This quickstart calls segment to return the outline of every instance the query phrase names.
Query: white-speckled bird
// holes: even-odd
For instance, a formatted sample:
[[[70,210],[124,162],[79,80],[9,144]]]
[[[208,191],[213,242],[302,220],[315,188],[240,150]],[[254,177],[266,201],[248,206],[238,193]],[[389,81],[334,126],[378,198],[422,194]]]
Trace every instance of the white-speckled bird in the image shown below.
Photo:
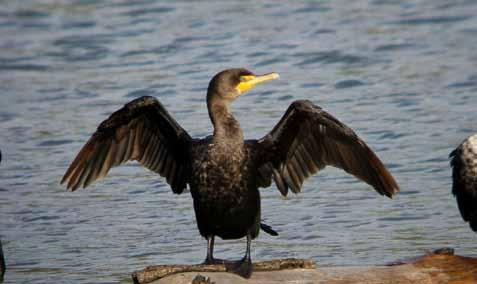
[[[477,231],[477,134],[474,134],[466,139],[454,150],[450,154],[452,171],[453,185],[452,192],[456,198],[460,212],[464,221],[468,222],[473,231]]]

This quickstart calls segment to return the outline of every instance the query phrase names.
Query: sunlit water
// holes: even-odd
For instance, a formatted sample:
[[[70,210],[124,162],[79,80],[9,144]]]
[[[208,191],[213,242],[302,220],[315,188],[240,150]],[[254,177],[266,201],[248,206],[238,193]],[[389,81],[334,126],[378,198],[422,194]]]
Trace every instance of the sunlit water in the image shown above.
[[[274,186],[262,190],[263,218],[281,234],[277,238],[262,234],[253,244],[252,256],[254,260],[287,257],[313,258],[321,266],[383,264],[445,246],[455,247],[458,254],[477,255],[476,236],[461,219],[450,190],[451,185],[448,153],[464,138],[477,130],[477,1],[328,1],[281,3],[277,1],[182,2],[128,1],[4,1],[0,7],[0,141],[3,158],[0,168],[0,232],[8,267],[5,283],[106,283],[129,282],[129,272],[157,263],[196,263],[204,260],[206,244],[197,231],[190,194],[173,195],[163,179],[133,163],[114,169],[109,176],[86,190],[67,192],[58,182],[77,152],[102,120],[129,100],[142,95],[155,95],[192,136],[210,135],[211,129],[204,102],[208,80],[217,72],[228,67],[247,67],[257,73],[279,72],[282,79],[259,87],[237,101],[234,110],[248,138],[259,138],[272,128],[292,100],[306,98],[321,106],[354,129],[374,149],[398,180],[403,191],[392,200],[378,195],[371,188],[338,170],[329,168],[305,182],[302,194],[283,199]],[[240,258],[245,250],[245,240],[219,241],[216,247],[218,257]]]

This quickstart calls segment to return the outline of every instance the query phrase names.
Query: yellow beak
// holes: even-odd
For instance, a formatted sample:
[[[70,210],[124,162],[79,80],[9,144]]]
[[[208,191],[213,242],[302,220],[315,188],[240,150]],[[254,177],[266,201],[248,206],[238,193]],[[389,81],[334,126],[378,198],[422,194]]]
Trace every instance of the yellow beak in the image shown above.
[[[235,87],[240,96],[257,85],[268,81],[277,79],[279,78],[279,74],[274,72],[262,75],[252,75],[242,76],[241,78],[241,82]]]

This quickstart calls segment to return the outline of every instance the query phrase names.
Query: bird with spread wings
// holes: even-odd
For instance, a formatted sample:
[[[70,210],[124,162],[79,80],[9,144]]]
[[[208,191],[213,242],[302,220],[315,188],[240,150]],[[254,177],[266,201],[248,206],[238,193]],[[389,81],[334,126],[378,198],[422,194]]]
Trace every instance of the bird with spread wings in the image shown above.
[[[277,72],[258,76],[243,68],[225,70],[215,75],[209,84],[207,92],[207,106],[214,129],[213,135],[200,139],[192,138],[174,119],[157,99],[149,96],[141,97],[130,102],[103,121],[72,162],[61,181],[71,190],[87,186],[106,175],[111,168],[129,161],[136,161],[165,178],[174,193],[181,194],[186,187],[190,188],[200,234],[207,239],[207,250],[206,263],[226,262],[213,257],[214,237],[218,236],[224,239],[247,238],[247,249],[243,259],[232,263],[231,270],[247,278],[252,272],[250,252],[251,240],[257,237],[260,230],[276,235],[275,231],[269,226],[261,223],[261,208],[259,188],[270,186],[273,180],[280,193],[286,196],[289,191],[299,193],[305,179],[329,165],[342,169],[370,185],[380,194],[390,197],[399,191],[396,181],[376,155],[355,132],[323,109],[306,100],[293,101],[276,126],[260,140],[245,140],[239,123],[231,113],[232,102],[257,85],[278,78]]]

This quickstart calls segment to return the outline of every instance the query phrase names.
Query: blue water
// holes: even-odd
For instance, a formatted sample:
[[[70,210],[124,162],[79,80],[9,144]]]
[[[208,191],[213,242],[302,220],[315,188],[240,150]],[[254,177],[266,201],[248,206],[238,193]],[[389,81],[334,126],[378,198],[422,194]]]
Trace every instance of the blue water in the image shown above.
[[[321,266],[337,266],[383,264],[445,246],[454,247],[459,254],[477,255],[476,236],[461,219],[451,192],[450,170],[447,155],[463,139],[477,130],[477,2],[472,0],[382,1],[313,1],[282,3],[275,1],[107,1],[44,1],[4,1],[0,7],[0,141],[3,158],[0,168],[0,233],[8,267],[4,283],[129,283],[129,272],[158,263],[196,263],[204,260],[206,243],[197,232],[190,195],[173,195],[163,179],[133,163],[114,169],[109,176],[86,190],[67,192],[59,182],[68,165],[101,121],[129,100],[142,95],[155,95],[192,136],[210,135],[211,128],[204,102],[208,80],[220,70],[231,67],[246,67],[257,73],[279,72],[282,79],[259,87],[237,101],[234,110],[248,138],[259,138],[270,130],[293,100],[307,98],[321,106],[351,127],[375,150],[399,182],[402,192],[392,200],[378,195],[370,187],[338,170],[329,168],[305,182],[302,194],[282,199],[275,187],[262,190],[263,218],[281,234],[277,238],[262,234],[253,244],[252,258],[256,260],[286,257],[312,258]],[[245,240],[219,241],[216,247],[218,257],[240,258],[245,250]]]

